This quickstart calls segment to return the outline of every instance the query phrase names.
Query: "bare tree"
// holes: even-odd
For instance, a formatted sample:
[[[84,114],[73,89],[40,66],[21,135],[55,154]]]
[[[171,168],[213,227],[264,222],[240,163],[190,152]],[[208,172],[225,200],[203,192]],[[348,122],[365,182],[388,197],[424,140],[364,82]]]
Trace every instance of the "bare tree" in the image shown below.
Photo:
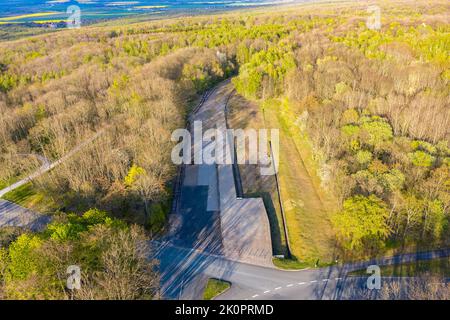
[[[85,274],[82,280],[82,288],[74,294],[76,299],[98,299],[121,300],[151,299],[157,292],[159,285],[159,277],[155,269],[157,265],[157,261],[149,258],[152,256],[147,243],[147,239],[141,227],[135,226],[131,226],[129,231],[123,230],[109,230],[103,227],[98,228],[95,233],[94,237],[99,237],[101,246],[104,250],[101,256],[101,262],[102,268],[89,276]]]

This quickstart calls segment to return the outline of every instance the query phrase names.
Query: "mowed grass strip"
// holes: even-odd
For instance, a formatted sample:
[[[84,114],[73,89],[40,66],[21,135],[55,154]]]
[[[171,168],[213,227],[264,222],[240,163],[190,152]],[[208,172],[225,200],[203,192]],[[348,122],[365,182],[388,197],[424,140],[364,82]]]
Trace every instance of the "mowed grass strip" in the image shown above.
[[[232,286],[229,282],[217,279],[211,278],[209,278],[204,292],[203,299],[206,300],[211,300],[220,294],[224,292],[229,289]]]
[[[335,238],[330,219],[330,215],[333,210],[333,200],[320,186],[320,180],[316,173],[317,165],[312,158],[312,152],[306,136],[302,134],[295,124],[296,115],[287,106],[283,107],[281,102],[274,100],[262,104],[267,127],[280,129],[280,153],[279,176],[281,195],[286,217],[289,240],[291,249],[294,259],[312,264],[319,260],[319,264],[327,264],[332,261],[335,253]]]
[[[28,183],[16,189],[5,194],[2,198],[28,209],[38,212],[45,213],[51,213],[55,211],[58,207],[56,203],[52,198],[35,188],[32,183]]]

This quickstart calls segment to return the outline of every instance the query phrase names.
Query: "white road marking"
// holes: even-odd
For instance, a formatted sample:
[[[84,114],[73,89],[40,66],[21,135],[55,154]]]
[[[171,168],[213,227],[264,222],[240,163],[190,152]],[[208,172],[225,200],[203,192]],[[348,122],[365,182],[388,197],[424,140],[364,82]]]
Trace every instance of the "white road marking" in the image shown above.
[[[290,284],[286,285],[286,287],[292,287],[293,285],[294,284]]]
[[[281,289],[281,287],[277,287],[273,290],[277,290]]]
[[[314,283],[318,281],[317,280],[314,280],[310,281],[310,283]]]
[[[304,282],[299,282],[298,285],[302,285],[306,283]]]
[[[325,282],[329,280],[330,279],[324,279],[321,281]]]
[[[336,281],[342,280],[342,278],[335,278]]]
[[[254,298],[255,298],[259,296],[260,295],[256,294],[251,297]]]
[[[265,293],[264,294],[271,292],[269,291],[271,290],[267,290],[263,292]]]

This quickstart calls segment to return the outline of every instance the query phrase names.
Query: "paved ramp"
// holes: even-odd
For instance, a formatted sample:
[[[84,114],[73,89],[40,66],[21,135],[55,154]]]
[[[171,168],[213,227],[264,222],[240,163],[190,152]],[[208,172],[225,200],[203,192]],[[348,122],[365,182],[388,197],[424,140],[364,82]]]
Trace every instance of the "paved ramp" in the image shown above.
[[[170,231],[166,239],[177,246],[199,250],[227,258],[231,260],[269,267],[273,267],[272,260],[272,246],[268,216],[262,198],[251,198],[237,199],[235,181],[232,164],[198,163],[184,166],[181,189],[179,196],[179,210],[170,216]],[[226,124],[225,107],[229,96],[233,88],[230,82],[219,84],[190,119],[190,132],[194,133],[192,139],[192,158],[196,149],[201,144],[202,149],[211,146],[211,142],[206,142],[195,138],[195,134],[202,134],[209,129],[220,129],[225,141]],[[202,131],[195,132],[194,125],[196,121],[201,121]],[[230,147],[223,141],[224,149]]]
[[[213,254],[222,255],[222,239],[220,227],[219,200],[217,178],[217,170],[215,165],[199,164],[193,165],[185,165],[179,201],[179,210],[175,213],[170,215],[169,220],[170,230],[167,238],[172,243],[183,247],[206,251]]]
[[[199,179],[198,184],[203,179],[208,181],[211,190],[219,196],[220,221],[223,247],[223,253],[227,258],[238,261],[265,266],[272,266],[272,248],[268,216],[262,198],[251,198],[237,199],[236,190],[232,164],[220,164],[215,166],[218,172],[214,174],[212,168],[206,169],[204,165],[200,165],[200,171],[204,170],[210,179],[204,177]],[[228,97],[232,90],[231,84],[225,83],[218,86],[214,92],[193,117],[190,121],[202,121],[203,132],[214,127],[225,133],[226,123],[225,108]],[[224,141],[225,148],[232,148]]]

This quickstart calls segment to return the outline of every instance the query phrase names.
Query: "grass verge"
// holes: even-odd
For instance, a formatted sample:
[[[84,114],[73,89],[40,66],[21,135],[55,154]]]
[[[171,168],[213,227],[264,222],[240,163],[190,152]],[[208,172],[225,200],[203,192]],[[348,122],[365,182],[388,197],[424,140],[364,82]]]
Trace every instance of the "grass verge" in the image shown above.
[[[0,190],[4,189],[8,187],[16,182],[21,178],[19,177],[15,177],[7,180],[4,180],[0,181]]]
[[[204,300],[211,300],[220,294],[224,292],[229,289],[232,286],[229,282],[217,279],[211,278],[210,277],[206,286],[203,297]]]
[[[295,270],[309,268],[314,267],[314,265],[309,262],[300,261],[296,259],[273,258],[273,263],[277,268],[289,270]]]
[[[58,207],[55,201],[49,196],[40,191],[34,187],[32,183],[28,183],[6,194],[1,198],[12,202],[26,208],[39,212],[44,213],[50,213],[55,211]]]

